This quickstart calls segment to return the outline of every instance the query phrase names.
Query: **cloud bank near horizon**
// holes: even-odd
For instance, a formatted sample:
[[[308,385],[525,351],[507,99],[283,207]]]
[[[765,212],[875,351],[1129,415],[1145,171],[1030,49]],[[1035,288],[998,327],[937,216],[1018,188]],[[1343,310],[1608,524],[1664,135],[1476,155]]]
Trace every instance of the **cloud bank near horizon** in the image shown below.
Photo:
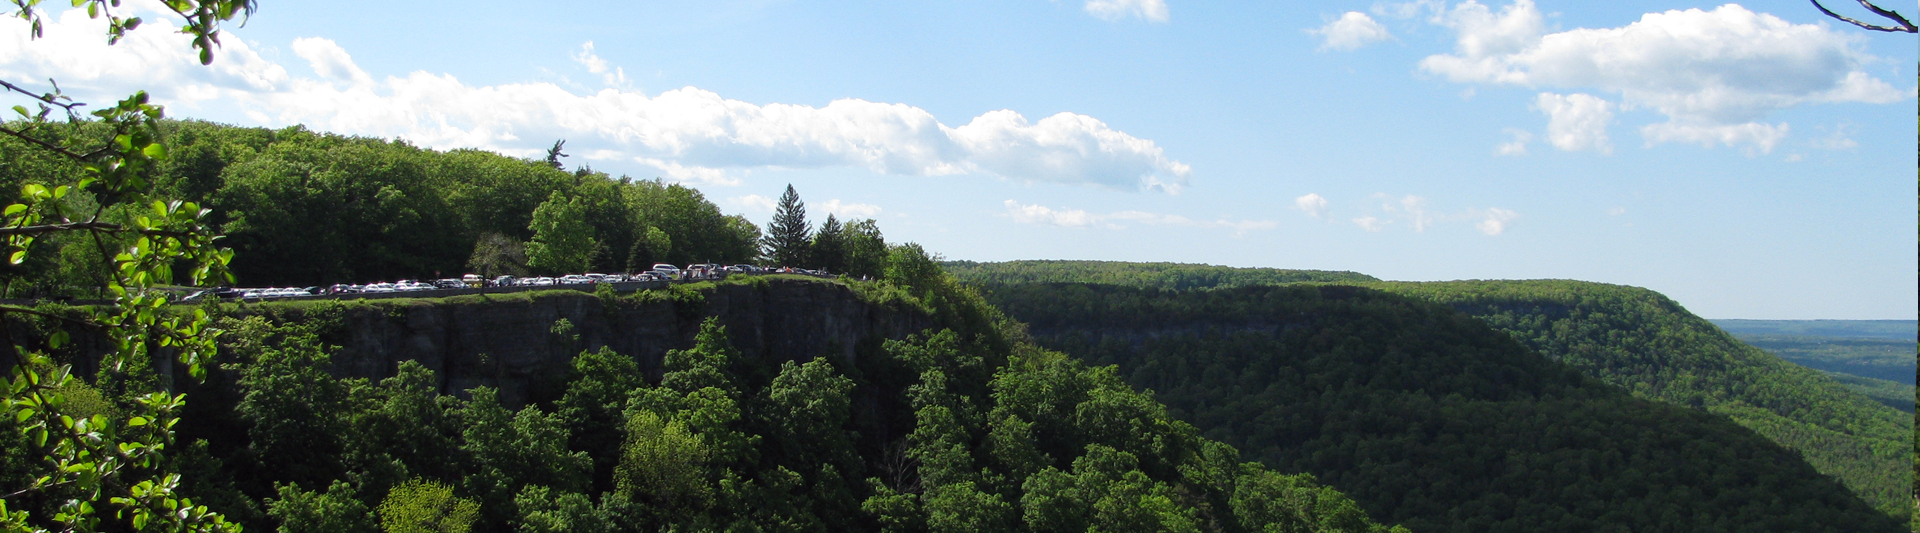
[[[56,79],[68,94],[87,101],[109,102],[143,88],[178,117],[228,109],[259,126],[303,125],[330,132],[405,140],[436,149],[480,148],[522,157],[536,157],[560,137],[587,160],[624,161],[654,167],[671,179],[716,184],[737,183],[730,173],[748,169],[853,167],[896,176],[987,174],[1020,181],[1090,185],[1117,190],[1156,190],[1176,195],[1187,185],[1191,167],[1168,157],[1156,143],[1118,131],[1092,116],[1063,112],[1034,120],[1010,110],[990,111],[957,126],[944,125],[926,110],[906,104],[840,98],[822,107],[777,103],[753,104],[690,86],[651,95],[627,88],[624,71],[598,58],[589,42],[570,57],[610,86],[590,94],[576,94],[546,81],[473,87],[450,75],[420,71],[378,79],[361,70],[339,44],[320,36],[296,39],[290,49],[314,75],[295,75],[295,67],[271,61],[237,35],[228,35],[212,66],[202,67],[168,17],[154,17],[115,46],[105,44],[104,23],[73,9],[50,17],[42,39],[30,42],[24,22],[12,18],[0,22],[0,77],[17,80]]]

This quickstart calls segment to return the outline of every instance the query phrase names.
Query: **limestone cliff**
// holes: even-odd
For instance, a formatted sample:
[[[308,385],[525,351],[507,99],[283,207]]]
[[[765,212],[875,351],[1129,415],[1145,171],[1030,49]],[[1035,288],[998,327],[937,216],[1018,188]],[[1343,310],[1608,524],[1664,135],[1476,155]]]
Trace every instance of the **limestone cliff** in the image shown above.
[[[500,388],[502,400],[512,405],[558,396],[573,356],[605,346],[636,359],[644,370],[656,376],[666,351],[690,347],[703,319],[717,317],[742,355],[742,368],[777,368],[780,362],[827,356],[852,360],[862,346],[876,347],[884,340],[902,338],[932,325],[932,319],[910,305],[872,302],[840,282],[791,278],[765,278],[746,283],[708,283],[612,296],[567,290],[506,294],[483,294],[431,299],[400,299],[345,302],[342,324],[322,341],[340,346],[332,358],[335,376],[379,379],[392,375],[401,361],[416,360],[441,376],[441,392],[454,394],[481,385]],[[312,304],[273,310],[274,304],[254,304],[252,312],[300,312]],[[565,319],[572,332],[554,332],[555,323]]]

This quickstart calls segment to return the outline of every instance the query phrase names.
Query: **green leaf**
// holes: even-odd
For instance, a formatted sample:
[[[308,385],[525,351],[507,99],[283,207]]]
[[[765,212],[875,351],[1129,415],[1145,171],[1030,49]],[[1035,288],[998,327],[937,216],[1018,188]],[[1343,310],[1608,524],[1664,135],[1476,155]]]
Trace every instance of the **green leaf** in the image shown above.
[[[63,347],[69,340],[69,334],[62,329],[51,334],[48,338],[48,343],[51,348],[57,349]]]
[[[11,204],[5,208],[4,216],[14,216],[27,210],[27,206],[24,204]]]
[[[165,159],[169,153],[161,143],[154,143],[148,145],[142,150],[143,154],[150,158],[157,159]]]
[[[16,265],[22,264],[24,261],[27,254],[26,250],[15,250],[10,258],[10,263]]]

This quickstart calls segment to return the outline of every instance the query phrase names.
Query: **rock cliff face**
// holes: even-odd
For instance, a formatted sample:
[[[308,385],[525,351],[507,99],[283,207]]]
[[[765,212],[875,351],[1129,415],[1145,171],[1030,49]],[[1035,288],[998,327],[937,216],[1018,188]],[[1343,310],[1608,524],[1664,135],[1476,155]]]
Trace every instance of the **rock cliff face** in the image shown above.
[[[441,393],[456,394],[476,386],[498,387],[502,401],[514,405],[558,396],[574,355],[604,347],[635,358],[646,372],[657,376],[666,351],[691,347],[703,319],[716,316],[741,354],[740,367],[776,369],[781,362],[829,356],[852,362],[859,348],[910,335],[932,325],[932,319],[910,307],[869,304],[848,287],[835,282],[795,279],[767,279],[760,283],[730,284],[606,298],[575,291],[463,296],[437,299],[368,301],[348,305],[340,331],[323,340],[341,347],[332,357],[335,376],[382,379],[394,374],[400,361],[414,360],[434,370],[441,379]],[[571,331],[554,331],[560,319],[571,325]]]

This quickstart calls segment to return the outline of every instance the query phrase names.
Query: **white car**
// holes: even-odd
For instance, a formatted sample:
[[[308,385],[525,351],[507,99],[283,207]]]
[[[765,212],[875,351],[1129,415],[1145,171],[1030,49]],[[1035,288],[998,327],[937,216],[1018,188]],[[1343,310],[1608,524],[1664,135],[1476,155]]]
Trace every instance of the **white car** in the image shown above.
[[[680,277],[681,272],[679,268],[670,264],[654,264],[651,271],[656,273],[667,279],[675,279]]]

